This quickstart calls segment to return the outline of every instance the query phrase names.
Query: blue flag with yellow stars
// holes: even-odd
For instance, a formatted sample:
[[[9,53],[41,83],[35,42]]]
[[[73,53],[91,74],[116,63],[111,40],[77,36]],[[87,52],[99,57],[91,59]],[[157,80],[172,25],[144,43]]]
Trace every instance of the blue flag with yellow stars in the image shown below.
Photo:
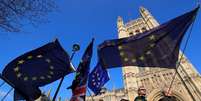
[[[72,89],[72,93],[73,93],[70,101],[85,101],[86,90],[86,86],[88,85],[86,85],[88,78],[88,76],[90,68],[90,64],[93,52],[93,44],[94,40],[93,38],[91,42],[86,49],[81,61],[76,71],[76,75],[74,80],[73,81],[71,86],[66,89]]]
[[[171,68],[175,68],[178,60],[179,51],[179,47],[183,37],[185,33],[194,20],[199,7],[191,11],[173,19],[155,28],[143,33],[133,36],[120,39],[110,40],[106,41],[99,45],[98,50],[98,54],[100,61],[101,65],[105,68],[109,68],[125,66],[130,66],[151,67],[156,67]]]
[[[55,81],[68,74],[75,71],[72,65],[71,64],[69,56],[66,52],[61,46],[58,40],[51,42],[37,49],[33,50],[18,57],[8,64],[3,71],[2,76],[10,82],[14,87],[17,91],[19,93],[27,100],[31,101],[37,99],[41,94],[41,90],[37,87],[43,86],[50,83]]]
[[[102,67],[100,63],[99,62],[89,75],[88,86],[95,94],[96,95],[98,95],[100,93],[101,89],[105,84],[106,83],[109,81],[109,77],[108,73],[106,69]]]

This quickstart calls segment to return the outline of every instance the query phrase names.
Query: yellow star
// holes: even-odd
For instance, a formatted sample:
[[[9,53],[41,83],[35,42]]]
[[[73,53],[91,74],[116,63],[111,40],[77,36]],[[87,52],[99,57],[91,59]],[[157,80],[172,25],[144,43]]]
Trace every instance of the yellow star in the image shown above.
[[[37,55],[37,58],[42,58],[44,56],[40,55]]]
[[[150,55],[151,53],[151,51],[148,51],[147,50],[146,55]]]
[[[150,41],[151,40],[155,40],[155,36],[154,35],[150,35],[152,36],[149,36]]]
[[[124,56],[124,52],[120,52],[120,55],[123,56]]]
[[[47,75],[48,78],[53,78],[49,75]]]
[[[134,63],[136,62],[136,59],[134,59],[130,60]]]
[[[49,73],[52,75],[55,73],[51,71]]]
[[[18,72],[19,71],[19,67],[17,67],[13,69],[15,70],[13,71]]]
[[[118,46],[119,51],[120,50],[124,48],[122,46]]]
[[[44,80],[46,78],[43,76],[41,76],[40,79]]]
[[[124,62],[125,60],[127,63],[128,59],[129,58],[124,58]]]
[[[37,80],[37,77],[32,77],[33,82],[34,81]]]
[[[48,63],[50,63],[52,61],[49,59],[44,60]]]
[[[17,78],[19,78],[23,75],[20,73],[19,73],[17,74]]]
[[[151,46],[150,47],[152,48],[156,45],[153,43],[149,45]]]
[[[34,57],[32,56],[28,56],[27,59],[32,59]]]
[[[27,81],[28,79],[28,77],[24,77],[24,81]]]
[[[144,56],[141,56],[139,59],[143,61],[144,60]]]
[[[23,60],[21,60],[17,62],[19,63],[17,64],[22,64],[26,61]]]
[[[49,68],[53,70],[54,68],[54,66],[50,66]]]

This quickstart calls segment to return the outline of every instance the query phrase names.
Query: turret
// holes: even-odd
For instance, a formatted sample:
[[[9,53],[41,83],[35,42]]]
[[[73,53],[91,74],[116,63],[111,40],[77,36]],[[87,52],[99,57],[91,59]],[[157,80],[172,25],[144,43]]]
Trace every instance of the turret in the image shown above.
[[[51,95],[51,89],[52,91],[51,87],[47,93],[47,97],[50,99],[51,98],[50,93]]]
[[[139,10],[140,12],[141,17],[142,17],[145,22],[145,24],[147,24],[149,28],[150,29],[151,29],[155,27],[159,26],[159,24],[151,14],[147,9],[141,6]]]
[[[122,17],[118,16],[117,22],[118,34],[119,32],[118,36],[119,34],[119,38],[127,37],[126,34],[127,36],[126,31],[126,30]]]
[[[60,98],[59,96],[58,101],[61,101],[61,97]]]

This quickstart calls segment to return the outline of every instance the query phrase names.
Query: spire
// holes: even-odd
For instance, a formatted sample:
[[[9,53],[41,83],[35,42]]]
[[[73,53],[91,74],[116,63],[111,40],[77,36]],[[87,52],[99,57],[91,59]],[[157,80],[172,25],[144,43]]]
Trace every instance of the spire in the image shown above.
[[[125,37],[127,36],[126,31],[126,27],[125,29],[124,23],[122,17],[118,16],[117,21],[117,27],[119,35],[120,38]]]
[[[139,8],[139,9],[141,17],[142,17],[144,21],[150,29],[151,29],[158,26],[159,24],[148,10],[142,6]]]
[[[124,26],[124,23],[122,17],[118,16],[117,21],[117,27],[119,28]]]
[[[61,97],[60,98],[59,96],[58,101],[61,101]]]
[[[47,93],[47,97],[50,98],[52,96],[50,96],[52,89],[51,87]]]
[[[140,6],[139,10],[141,11],[139,12],[149,11],[147,9],[142,6]]]
[[[116,88],[114,83],[113,81],[113,85],[112,89],[114,92]]]
[[[148,11],[150,10],[148,10],[142,6],[140,6],[139,9],[139,11],[142,17],[148,16],[152,16],[152,14]]]

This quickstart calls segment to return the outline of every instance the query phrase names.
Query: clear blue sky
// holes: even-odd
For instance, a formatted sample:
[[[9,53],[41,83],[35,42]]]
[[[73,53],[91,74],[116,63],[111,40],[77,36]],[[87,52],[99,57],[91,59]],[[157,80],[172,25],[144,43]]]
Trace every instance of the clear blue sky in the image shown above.
[[[59,39],[62,45],[69,54],[71,54],[71,48],[74,43],[78,43],[81,45],[81,49],[75,56],[72,62],[76,66],[77,66],[83,53],[85,49],[92,37],[96,38],[95,39],[94,53],[91,65],[91,69],[94,67],[97,61],[96,52],[97,45],[104,41],[104,40],[117,38],[117,31],[116,24],[117,16],[122,16],[126,23],[129,19],[136,19],[139,15],[138,10],[140,6],[143,6],[152,12],[152,15],[161,23],[168,21],[170,19],[180,15],[194,8],[196,4],[196,0],[57,0],[60,11],[49,14],[47,18],[49,19],[50,23],[38,25],[38,27],[34,27],[30,25],[26,24],[24,27],[22,32],[18,33],[7,33],[0,31],[0,70],[2,71],[6,64],[18,56],[26,52],[36,48],[45,44],[51,41],[56,37]],[[201,72],[201,62],[200,64],[201,50],[200,41],[201,35],[201,16],[199,12],[196,22],[193,29],[192,36],[189,43],[185,53],[189,59],[199,72]],[[118,88],[122,88],[123,86],[121,68],[109,70],[111,79],[106,85],[107,88],[112,89],[113,87]],[[71,91],[66,89],[71,83],[74,77],[74,74],[71,74],[66,77],[59,94],[63,99],[71,97]],[[54,94],[56,86],[58,85],[58,81],[41,88],[44,91],[48,91],[49,88],[52,88],[52,95]],[[10,88],[8,85],[4,85],[0,91],[0,97]],[[6,100],[12,100],[12,92]]]

